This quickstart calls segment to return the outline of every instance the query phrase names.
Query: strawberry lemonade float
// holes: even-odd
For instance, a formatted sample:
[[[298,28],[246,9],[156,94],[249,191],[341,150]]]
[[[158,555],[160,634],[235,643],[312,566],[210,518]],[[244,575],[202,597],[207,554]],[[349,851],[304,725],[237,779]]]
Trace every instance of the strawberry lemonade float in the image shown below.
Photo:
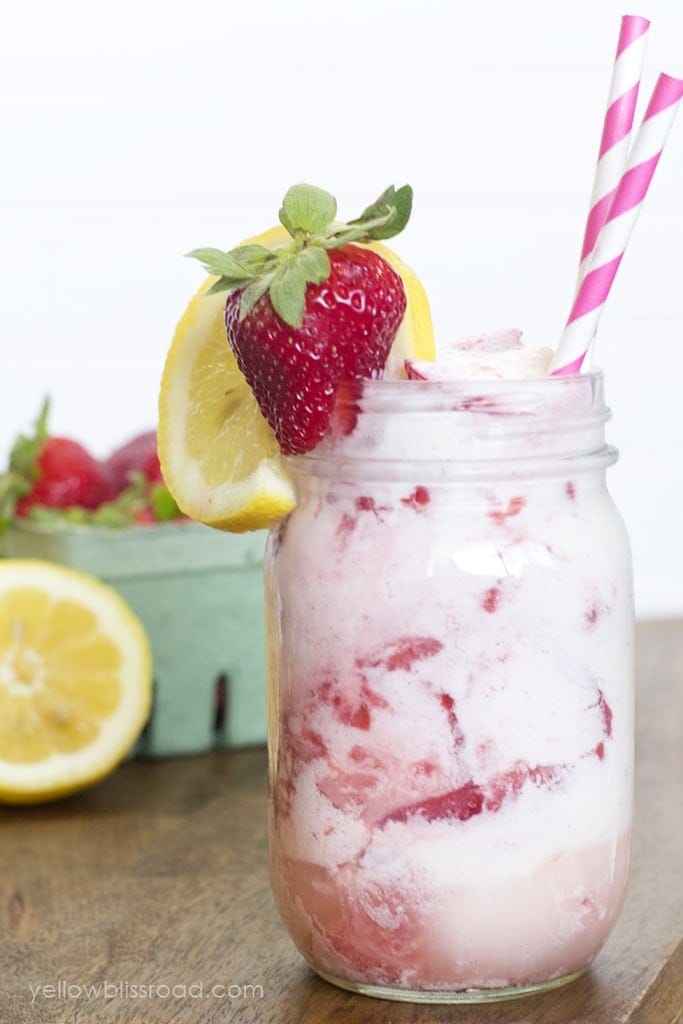
[[[605,470],[617,456],[604,442],[605,407],[600,374],[549,376],[550,350],[524,348],[518,330],[486,334],[434,350],[428,303],[418,280],[382,242],[402,228],[410,215],[411,190],[390,188],[354,222],[339,224],[332,196],[303,184],[288,191],[279,215],[282,226],[227,253],[206,249],[195,252],[212,275],[180,322],[165,370],[160,403],[160,450],[165,478],[184,512],[227,530],[271,527],[265,560],[268,663],[271,879],[278,909],[300,951],[321,977],[357,992],[413,1001],[479,1001],[519,995],[565,983],[587,968],[611,931],[623,901],[628,869],[632,795],[633,624],[630,555],[625,529],[605,487]]]
[[[447,362],[435,364],[426,382],[365,382],[345,410],[355,424],[349,434],[331,435],[293,465],[300,505],[269,538],[266,569],[270,649],[272,878],[279,910],[302,953],[323,977],[364,993],[415,999],[483,999],[531,991],[568,980],[592,961],[615,923],[626,887],[632,800],[632,616],[630,556],[625,530],[604,485],[605,469],[616,456],[604,443],[605,410],[599,376],[576,379],[451,379]],[[483,373],[508,365],[507,349],[480,362]],[[531,353],[516,368],[532,372],[537,356]],[[471,350],[492,344],[485,337],[467,347]]]

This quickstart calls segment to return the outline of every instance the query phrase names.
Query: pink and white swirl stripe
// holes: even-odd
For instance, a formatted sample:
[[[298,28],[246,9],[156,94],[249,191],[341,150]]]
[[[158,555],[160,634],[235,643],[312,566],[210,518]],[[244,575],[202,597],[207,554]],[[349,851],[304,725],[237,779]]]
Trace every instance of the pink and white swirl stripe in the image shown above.
[[[627,168],[617,188],[608,214],[590,258],[588,269],[581,282],[564,331],[549,370],[551,375],[565,375],[579,372],[592,342],[606,299],[609,293],[683,95],[683,80],[661,74],[658,80],[634,144]]]
[[[627,163],[630,138],[636,107],[647,42],[647,34],[650,22],[641,16],[625,15],[622,19],[598,158],[581,254],[581,265],[579,271],[579,284],[586,268],[587,261],[596,244],[600,231],[607,218],[618,186]]]

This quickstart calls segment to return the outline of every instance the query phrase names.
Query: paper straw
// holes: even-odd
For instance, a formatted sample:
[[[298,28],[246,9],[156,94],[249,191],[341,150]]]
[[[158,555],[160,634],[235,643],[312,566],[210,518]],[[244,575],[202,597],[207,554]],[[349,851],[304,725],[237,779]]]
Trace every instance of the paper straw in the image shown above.
[[[628,167],[619,184],[606,220],[591,256],[587,272],[583,278],[558,347],[549,369],[551,375],[565,375],[579,372],[592,341],[604,306],[653,176],[683,94],[683,81],[666,75],[660,75],[634,144]]]
[[[594,248],[601,229],[606,220],[618,186],[627,163],[631,131],[636,107],[647,42],[647,32],[651,22],[640,16],[627,15],[622,18],[613,71],[590,204],[583,242],[577,288],[585,272],[588,259]]]

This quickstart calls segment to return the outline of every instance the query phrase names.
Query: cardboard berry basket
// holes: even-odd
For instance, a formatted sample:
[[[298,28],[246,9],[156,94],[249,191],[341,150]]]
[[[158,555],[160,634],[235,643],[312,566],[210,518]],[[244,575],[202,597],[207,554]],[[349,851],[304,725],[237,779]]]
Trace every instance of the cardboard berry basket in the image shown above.
[[[266,535],[263,531],[238,535],[222,533],[199,524],[185,522],[116,529],[88,526],[48,526],[22,522],[12,526],[0,538],[0,553],[6,557],[46,559],[89,573],[114,587],[140,617],[151,641],[154,665],[154,703],[151,717],[134,753],[158,757],[259,744],[265,741],[264,637],[262,587],[262,559]]]

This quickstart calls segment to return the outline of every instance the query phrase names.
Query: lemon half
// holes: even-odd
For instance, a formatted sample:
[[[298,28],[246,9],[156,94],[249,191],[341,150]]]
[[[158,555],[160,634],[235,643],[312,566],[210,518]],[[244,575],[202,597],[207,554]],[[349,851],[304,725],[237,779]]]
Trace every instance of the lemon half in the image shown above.
[[[239,369],[226,339],[224,321],[225,293],[204,294],[214,278],[209,278],[190,302],[177,327],[165,364],[159,399],[159,453],[164,479],[183,513],[212,527],[238,532],[269,527],[289,513],[296,505],[296,496],[274,435]],[[433,360],[435,353],[432,323],[426,294],[416,275],[382,242],[369,245],[401,275],[407,298],[407,308],[390,353],[390,360]],[[258,244],[275,249],[292,240],[283,227],[276,227],[242,244]]]
[[[80,790],[104,777],[124,758],[143,727],[151,707],[151,655],[148,639],[140,622],[117,593],[91,576],[51,563],[31,560],[4,560],[0,562],[0,800],[11,803],[29,803],[52,799]]]

